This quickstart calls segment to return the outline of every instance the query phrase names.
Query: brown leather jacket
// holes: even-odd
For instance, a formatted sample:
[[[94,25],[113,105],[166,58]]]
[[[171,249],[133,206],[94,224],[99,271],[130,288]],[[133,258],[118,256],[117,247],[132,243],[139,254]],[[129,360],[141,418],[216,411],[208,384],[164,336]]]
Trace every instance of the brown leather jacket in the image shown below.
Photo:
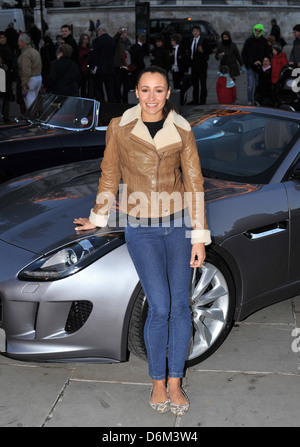
[[[191,233],[192,243],[201,242],[210,244],[210,232],[207,228],[204,200],[203,180],[198,153],[194,136],[189,123],[182,117],[172,110],[165,120],[163,127],[153,139],[141,118],[141,108],[139,104],[125,112],[123,116],[112,120],[107,129],[106,148],[101,166],[102,170],[95,206],[90,215],[89,220],[97,226],[102,227],[106,225],[109,217],[109,213],[118,191],[121,177],[123,181],[123,191],[120,207],[121,211],[133,217],[148,218],[167,217],[188,207],[193,229]]]

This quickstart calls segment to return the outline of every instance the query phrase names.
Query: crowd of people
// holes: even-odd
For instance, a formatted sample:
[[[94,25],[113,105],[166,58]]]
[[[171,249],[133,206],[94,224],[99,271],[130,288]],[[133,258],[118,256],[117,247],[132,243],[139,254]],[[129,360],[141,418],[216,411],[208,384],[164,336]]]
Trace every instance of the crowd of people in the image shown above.
[[[34,23],[27,33],[17,32],[10,23],[5,31],[0,31],[0,68],[6,72],[6,92],[0,92],[0,105],[4,122],[9,119],[9,104],[14,98],[12,84],[16,83],[16,100],[23,112],[29,107],[41,89],[53,93],[93,98],[115,103],[128,103],[129,90],[134,89],[139,73],[145,67],[146,47],[146,34],[139,34],[136,44],[130,41],[125,27],[121,27],[112,38],[106,26],[98,20],[96,24],[90,19],[89,31],[81,35],[77,44],[73,36],[71,27],[67,24],[61,26],[60,33],[53,40],[47,31],[44,36]],[[283,48],[286,44],[276,20],[272,18],[270,36],[264,37],[264,28],[262,24],[254,25],[252,35],[245,40],[241,54],[229,31],[223,31],[215,52],[215,57],[220,63],[216,88],[217,96],[220,103],[233,103],[237,100],[235,80],[242,72],[247,72],[247,90],[248,104],[255,104],[271,106],[276,104],[278,79],[283,66],[290,64],[296,67],[300,66],[300,24],[294,25],[293,32],[295,38],[289,60]],[[173,88],[180,91],[180,105],[186,104],[187,91],[191,86],[193,90],[191,104],[205,104],[207,97],[207,76],[208,62],[211,51],[199,28],[196,24],[192,30],[190,43],[183,42],[180,34],[171,34],[171,49],[162,35],[157,35],[154,46],[150,53],[150,64],[162,68],[172,76]]]
[[[248,105],[275,106],[278,102],[279,87],[278,83],[283,67],[289,65],[295,67],[300,67],[300,25],[298,24],[293,27],[294,40],[289,59],[283,49],[287,43],[281,34],[280,28],[277,23],[276,19],[271,19],[271,34],[266,38],[263,34],[265,30],[263,24],[256,24],[253,28],[253,33],[245,41],[240,55],[235,43],[232,42],[229,31],[224,31],[221,36],[221,43],[217,46],[216,58],[220,60],[220,67],[219,78],[217,81],[217,95],[220,103],[233,103],[236,99],[235,77],[239,75],[241,70],[247,72],[247,93]]]

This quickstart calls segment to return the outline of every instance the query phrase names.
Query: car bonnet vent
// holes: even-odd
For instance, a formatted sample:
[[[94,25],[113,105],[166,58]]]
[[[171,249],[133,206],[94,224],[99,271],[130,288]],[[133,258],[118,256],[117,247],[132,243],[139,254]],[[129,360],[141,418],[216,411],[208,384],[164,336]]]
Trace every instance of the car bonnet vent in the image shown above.
[[[65,331],[67,334],[71,334],[77,331],[84,325],[92,311],[93,305],[90,301],[73,301],[69,312],[65,327]]]

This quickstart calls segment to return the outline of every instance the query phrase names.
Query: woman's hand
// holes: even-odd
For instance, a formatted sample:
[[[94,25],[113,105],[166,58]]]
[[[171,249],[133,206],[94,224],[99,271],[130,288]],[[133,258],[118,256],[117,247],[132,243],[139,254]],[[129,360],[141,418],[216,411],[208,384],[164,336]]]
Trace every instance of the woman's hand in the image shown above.
[[[88,218],[75,218],[73,221],[74,224],[78,224],[81,226],[75,227],[75,230],[89,230],[97,228],[97,227],[90,222]]]
[[[192,245],[191,258],[190,262],[190,266],[193,268],[197,268],[201,267],[205,259],[206,255],[205,248],[205,244],[203,243],[197,243]]]

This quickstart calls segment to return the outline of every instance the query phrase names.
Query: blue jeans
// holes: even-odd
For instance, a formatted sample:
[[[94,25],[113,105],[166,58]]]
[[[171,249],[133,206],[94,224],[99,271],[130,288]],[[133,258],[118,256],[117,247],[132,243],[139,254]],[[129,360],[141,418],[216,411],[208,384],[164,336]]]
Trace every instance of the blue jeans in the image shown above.
[[[248,102],[253,102],[253,98],[256,86],[257,86],[258,80],[258,73],[253,70],[250,68],[248,68],[247,71],[247,92]]]
[[[168,377],[183,377],[184,367],[191,330],[191,316],[189,306],[189,288],[191,272],[190,264],[191,248],[191,240],[185,237],[186,228],[182,218],[170,222],[167,227],[160,223],[155,226],[141,226],[135,227],[128,225],[125,230],[125,235],[128,249],[138,274],[149,304],[148,313],[144,331],[144,337],[149,365],[149,374],[152,379],[161,380],[166,378],[167,366],[167,354],[168,356]]]

